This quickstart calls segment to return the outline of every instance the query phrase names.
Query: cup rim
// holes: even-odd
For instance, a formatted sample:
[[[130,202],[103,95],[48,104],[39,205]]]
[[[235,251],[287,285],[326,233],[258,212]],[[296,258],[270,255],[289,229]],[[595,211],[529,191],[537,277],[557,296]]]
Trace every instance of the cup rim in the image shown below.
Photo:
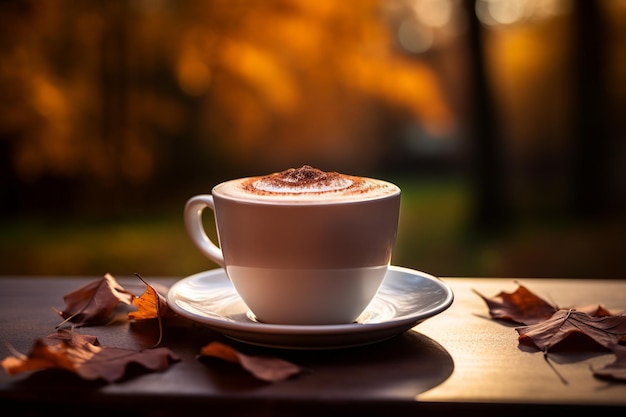
[[[284,206],[299,206],[344,205],[361,204],[369,202],[395,198],[401,196],[401,190],[399,186],[389,181],[373,178],[361,177],[365,179],[389,186],[394,190],[382,195],[362,196],[362,198],[346,199],[339,197],[327,199],[319,199],[286,198],[276,199],[271,196],[261,195],[255,196],[250,198],[246,196],[235,196],[221,192],[219,189],[227,184],[246,180],[255,177],[248,177],[246,178],[241,178],[224,181],[216,185],[212,188],[211,193],[214,197],[245,204]]]

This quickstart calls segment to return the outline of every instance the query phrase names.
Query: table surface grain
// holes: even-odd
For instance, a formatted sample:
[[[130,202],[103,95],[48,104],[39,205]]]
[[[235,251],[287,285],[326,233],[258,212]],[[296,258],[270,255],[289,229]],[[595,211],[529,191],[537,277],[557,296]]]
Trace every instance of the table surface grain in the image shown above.
[[[215,415],[343,415],[352,411],[368,415],[427,412],[441,415],[476,412],[486,415],[519,415],[537,411],[626,411],[626,383],[595,378],[591,369],[613,361],[613,354],[595,349],[580,351],[565,348],[549,353],[547,362],[542,353],[520,346],[514,326],[490,318],[486,304],[475,292],[491,297],[502,291],[513,292],[519,283],[561,308],[597,304],[622,312],[626,309],[626,280],[467,278],[443,278],[454,293],[454,302],[448,310],[389,340],[356,348],[315,351],[276,350],[246,345],[226,338],[205,327],[181,318],[165,329],[161,346],[169,347],[183,359],[162,372],[147,372],[131,368],[127,378],[111,384],[95,381],[84,381],[64,371],[50,370],[13,375],[0,374],[0,402],[18,411],[13,415],[37,415],[59,409],[70,415],[100,416],[126,415],[141,416],[181,415],[204,407]],[[0,358],[12,355],[13,350],[28,354],[34,339],[53,333],[60,319],[54,310],[64,308],[63,295],[99,277],[0,277]],[[198,360],[199,349],[213,339],[228,343],[245,353],[272,355],[297,363],[308,371],[295,378],[275,383],[261,382],[235,365],[214,360]],[[102,345],[132,348],[150,347],[159,336],[154,323],[136,323],[118,320],[106,326],[83,327],[74,331],[97,336]],[[141,293],[146,287],[134,277],[116,277],[121,284],[135,293]],[[161,292],[178,279],[165,277],[146,280]]]

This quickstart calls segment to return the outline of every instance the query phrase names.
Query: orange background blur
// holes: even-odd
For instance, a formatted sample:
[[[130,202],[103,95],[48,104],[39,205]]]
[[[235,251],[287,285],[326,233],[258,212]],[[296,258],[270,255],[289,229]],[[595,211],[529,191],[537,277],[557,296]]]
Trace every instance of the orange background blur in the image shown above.
[[[182,206],[191,195],[208,192],[215,183],[234,177],[265,174],[307,164],[321,169],[391,179],[403,187],[403,213],[394,263],[445,276],[489,276],[626,277],[626,259],[621,238],[625,233],[626,167],[626,3],[616,1],[540,0],[342,0],[214,0],[202,2],[163,0],[105,1],[17,1],[0,3],[0,226],[1,274],[121,274],[186,275],[211,266],[186,239],[182,225]]]

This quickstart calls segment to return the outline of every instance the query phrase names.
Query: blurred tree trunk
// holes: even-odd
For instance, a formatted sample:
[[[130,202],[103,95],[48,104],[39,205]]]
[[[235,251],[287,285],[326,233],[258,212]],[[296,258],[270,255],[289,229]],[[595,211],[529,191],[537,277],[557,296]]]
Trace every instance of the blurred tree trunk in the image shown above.
[[[469,59],[469,119],[468,124],[471,147],[471,157],[470,166],[474,200],[473,225],[479,232],[497,232],[505,226],[509,218],[509,209],[505,191],[505,176],[503,146],[503,138],[500,131],[500,124],[494,104],[486,70],[483,43],[483,28],[475,12],[475,1],[463,1],[469,23],[468,42],[470,50]]]
[[[128,121],[127,116],[128,109],[127,104],[127,46],[128,42],[127,23],[128,6],[125,1],[108,3],[104,9],[109,22],[101,46],[101,54],[102,64],[100,76],[100,90],[103,126],[102,127],[103,139],[109,143],[110,149],[120,150],[124,148],[124,143]]]
[[[571,183],[571,204],[575,214],[585,216],[601,214],[608,208],[611,185],[611,173],[610,138],[607,126],[608,108],[608,93],[605,81],[606,59],[606,23],[603,18],[600,1],[575,0],[573,11],[573,39],[572,43],[573,65],[573,85],[571,90],[575,92],[573,107],[574,140]]]

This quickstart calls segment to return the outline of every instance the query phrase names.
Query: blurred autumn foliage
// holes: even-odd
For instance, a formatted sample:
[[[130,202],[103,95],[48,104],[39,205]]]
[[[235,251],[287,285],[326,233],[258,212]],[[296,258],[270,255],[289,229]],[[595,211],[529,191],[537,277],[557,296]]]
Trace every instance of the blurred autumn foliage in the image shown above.
[[[63,208],[68,209],[74,196],[79,203],[116,186],[115,195],[122,199],[124,186],[135,199],[150,189],[166,190],[200,180],[208,187],[213,179],[240,174],[259,174],[298,165],[304,162],[355,171],[377,168],[386,150],[385,130],[398,120],[418,120],[421,126],[439,135],[451,128],[452,116],[434,69],[395,49],[378,1],[343,2],[286,0],[266,2],[242,1],[180,2],[158,1],[86,1],[57,0],[49,2],[21,1],[3,5],[0,13],[3,49],[1,84],[4,98],[0,103],[0,131],[6,184],[65,186]],[[17,204],[27,197],[14,188],[6,200]]]
[[[49,271],[61,267],[76,273],[115,262],[119,265],[176,259],[169,267],[155,262],[154,271],[197,271],[206,259],[193,259],[179,220],[183,204],[190,195],[208,192],[216,183],[233,177],[263,174],[306,164],[322,169],[391,179],[402,185],[404,208],[395,263],[446,275],[558,275],[577,276],[626,274],[619,243],[626,228],[626,119],[622,116],[626,95],[626,3],[613,1],[557,0],[211,0],[202,2],[167,0],[19,0],[0,3],[0,245],[14,262],[6,271]],[[88,223],[90,218],[124,216],[125,220],[113,226]],[[154,228],[141,220],[167,212]],[[116,245],[108,245],[106,230],[117,230]],[[181,253],[171,255],[174,236]]]

